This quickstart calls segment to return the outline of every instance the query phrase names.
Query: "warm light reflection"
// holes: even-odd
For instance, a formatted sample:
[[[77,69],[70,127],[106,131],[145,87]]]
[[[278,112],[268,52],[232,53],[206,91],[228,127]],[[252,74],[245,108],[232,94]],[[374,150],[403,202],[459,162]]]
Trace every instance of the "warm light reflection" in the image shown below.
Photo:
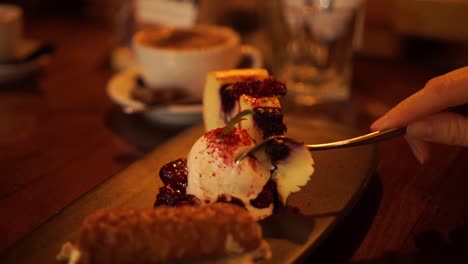
[[[330,9],[332,6],[332,1],[330,0],[320,0],[319,3],[319,8],[322,9]]]

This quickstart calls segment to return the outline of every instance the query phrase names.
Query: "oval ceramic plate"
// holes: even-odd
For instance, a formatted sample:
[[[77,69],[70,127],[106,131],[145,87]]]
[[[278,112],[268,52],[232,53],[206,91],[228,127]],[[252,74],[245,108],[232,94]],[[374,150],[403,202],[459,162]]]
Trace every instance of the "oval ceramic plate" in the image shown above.
[[[272,247],[273,258],[265,263],[293,263],[315,248],[340,221],[346,221],[346,213],[350,211],[367,184],[376,164],[375,146],[361,146],[352,148],[324,151],[313,153],[315,164],[315,172],[306,186],[299,192],[291,195],[288,201],[288,206],[280,209],[271,217],[261,222],[265,237]],[[80,225],[84,217],[96,210],[105,207],[116,207],[139,208],[152,206],[158,189],[162,184],[157,175],[160,167],[171,160],[186,156],[192,145],[203,133],[202,125],[188,130],[159,147],[144,158],[108,180],[63,210],[6,252],[0,259],[2,263],[54,263],[55,256],[64,242],[77,240]],[[286,120],[289,136],[308,143],[316,143],[344,139],[358,134],[354,131],[340,125],[290,118]]]
[[[202,104],[197,105],[172,105],[159,109],[144,113],[144,115],[148,120],[160,123],[172,125],[186,125],[196,123],[202,121]],[[136,100],[131,97],[131,91],[135,85],[135,80],[140,71],[138,67],[133,67],[135,68],[128,69],[118,73],[109,80],[107,88],[107,93],[111,100],[122,107],[128,106],[133,107],[139,107],[144,105],[143,103]]]

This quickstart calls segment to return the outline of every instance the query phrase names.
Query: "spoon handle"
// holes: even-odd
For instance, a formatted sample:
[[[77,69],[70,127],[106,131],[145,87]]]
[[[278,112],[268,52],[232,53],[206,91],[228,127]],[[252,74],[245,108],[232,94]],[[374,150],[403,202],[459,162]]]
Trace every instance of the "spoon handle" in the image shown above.
[[[352,138],[334,142],[329,143],[317,144],[307,144],[306,146],[310,151],[325,150],[345,147],[349,147],[356,146],[373,143],[384,140],[400,136],[406,133],[406,127],[401,127],[403,128],[398,128],[372,132],[367,134]]]
[[[344,147],[349,147],[362,145],[376,142],[400,136],[406,133],[407,127],[400,127],[402,128],[397,128],[380,131],[377,131],[363,135],[353,138],[347,139],[340,141],[321,144],[309,144],[305,146],[311,151],[324,150],[339,148]],[[467,117],[468,111],[468,104],[464,104],[446,109],[445,111],[457,113]]]
[[[407,126],[403,127],[379,131],[372,132],[367,134],[352,138],[339,141],[320,144],[309,144],[305,145],[308,149],[310,151],[326,150],[339,148],[356,146],[373,143],[384,140],[400,136],[406,134]],[[235,163],[237,164],[243,159],[249,155],[253,152],[262,147],[268,142],[272,140],[288,140],[287,136],[272,136],[243,152],[238,154],[235,158]],[[445,110],[447,111],[454,112],[460,114],[464,116],[468,116],[468,104],[457,106]]]

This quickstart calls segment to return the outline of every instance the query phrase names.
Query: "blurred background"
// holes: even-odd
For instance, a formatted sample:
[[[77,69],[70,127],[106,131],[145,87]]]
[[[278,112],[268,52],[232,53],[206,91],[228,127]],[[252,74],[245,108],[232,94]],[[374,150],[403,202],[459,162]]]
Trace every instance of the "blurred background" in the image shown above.
[[[71,101],[58,104],[69,105],[75,103],[80,106],[103,100],[112,105],[110,100],[104,93],[106,84],[112,75],[133,63],[129,46],[132,34],[141,27],[158,24],[187,24],[208,23],[229,26],[239,32],[244,43],[256,45],[264,56],[265,66],[274,75],[277,58],[284,46],[285,25],[282,0],[228,0],[224,1],[212,0],[70,0],[8,0],[0,3],[18,3],[24,10],[24,36],[56,44],[58,51],[44,70],[46,74],[59,71],[61,75],[50,79],[44,78],[39,83],[35,82],[27,87],[37,86],[52,87],[49,82],[61,87],[77,76],[86,76],[87,87],[80,86],[80,99],[67,94],[67,89],[56,89],[57,94]],[[357,31],[351,84],[352,88],[352,100],[330,106],[316,106],[312,109],[302,109],[302,114],[318,118],[331,119],[367,131],[369,124],[401,100],[423,87],[430,78],[465,65],[468,59],[468,0],[370,0],[362,2],[362,20]],[[122,117],[117,107],[110,118],[112,126],[122,128],[124,134],[136,127],[145,126],[136,117]],[[155,139],[149,131],[147,136],[129,136],[145,146],[145,151],[152,148],[155,142],[162,142],[161,138]],[[121,120],[129,121],[131,125],[121,125]],[[171,4],[163,7],[157,3]],[[118,122],[114,122],[114,116],[118,116]],[[287,104],[284,109],[290,111]],[[9,118],[5,113],[3,118]]]
[[[427,63],[442,68],[442,70],[465,65],[468,58],[468,28],[463,25],[468,25],[468,0],[380,0],[378,1],[365,1],[365,24],[363,28],[361,45],[357,51],[357,56],[368,56],[382,58],[390,60],[406,60],[416,63]],[[220,1],[214,0],[199,0],[194,2],[198,9],[197,22],[227,25],[232,27],[242,34],[244,42],[258,45],[264,53],[267,64],[271,61],[272,46],[270,43],[272,31],[281,29],[277,27],[281,22],[281,9],[279,0],[266,1],[260,0],[243,1],[239,0]],[[27,23],[29,18],[46,18],[50,16],[81,16],[86,15],[97,23],[106,24],[117,32],[123,30],[115,28],[124,18],[126,12],[131,12],[132,0],[71,0],[67,1],[51,0],[14,0],[0,2],[20,4],[24,9]]]
[[[67,205],[119,171],[150,153],[157,147],[179,136],[184,138],[184,127],[172,127],[150,123],[138,115],[126,115],[109,97],[106,91],[109,81],[117,72],[132,63],[129,45],[132,34],[139,28],[154,24],[176,24],[207,23],[230,26],[241,34],[243,43],[256,45],[264,55],[265,67],[274,73],[278,52],[284,45],[285,26],[282,0],[76,0],[0,0],[0,3],[15,3],[24,9],[24,37],[55,45],[57,50],[44,65],[33,66],[40,74],[18,79],[16,83],[0,83],[0,157],[0,207],[6,213],[0,222],[0,233],[3,239],[0,244],[0,252],[36,228]],[[325,113],[326,117],[365,132],[369,131],[369,125],[401,100],[422,88],[429,79],[468,64],[468,0],[368,0],[363,2],[362,19],[359,25],[353,63],[351,100],[328,107],[298,110],[305,118],[318,119]],[[348,226],[351,233],[362,230],[353,248],[342,241],[356,236],[346,234],[336,237],[344,246],[331,242],[330,255],[338,255],[336,249],[344,249],[355,255],[355,259],[375,259],[386,258],[385,252],[396,251],[404,255],[419,246],[412,243],[415,234],[431,228],[446,231],[462,226],[466,235],[467,182],[466,151],[460,150],[450,152],[445,148],[437,148],[432,162],[423,167],[416,162],[403,138],[382,144],[381,159],[378,168],[377,188],[371,188],[371,197],[363,199],[373,204],[364,204]],[[155,174],[158,168],[152,162],[148,170]],[[447,245],[436,240],[435,244],[445,250]],[[433,245],[425,243],[426,249],[433,252]],[[461,244],[460,252],[466,253],[466,244]],[[12,71],[16,74],[18,64],[12,64]],[[372,228],[368,231],[373,218],[377,214]],[[354,227],[359,223],[365,225],[360,229]],[[436,263],[455,263],[445,260]],[[156,3],[170,5],[163,8]],[[389,255],[390,264],[395,255]]]

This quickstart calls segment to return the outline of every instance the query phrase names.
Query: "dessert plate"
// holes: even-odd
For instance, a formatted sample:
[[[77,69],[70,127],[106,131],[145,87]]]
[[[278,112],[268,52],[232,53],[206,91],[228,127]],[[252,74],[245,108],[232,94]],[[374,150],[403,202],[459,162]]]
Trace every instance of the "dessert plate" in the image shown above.
[[[170,105],[166,107],[151,111],[145,112],[143,115],[149,120],[158,123],[172,125],[187,125],[199,122],[202,120],[202,104],[192,105]],[[141,102],[136,100],[131,97],[131,91],[135,85],[135,80],[141,70],[137,67],[132,67],[134,68],[127,69],[114,75],[109,81],[107,87],[107,93],[111,100],[121,107],[137,107],[145,105]]]
[[[4,64],[0,63],[0,83],[5,83],[13,81],[27,76],[43,67],[47,61],[47,56],[42,56],[37,58],[23,63],[11,64]],[[40,45],[40,42],[36,40],[25,40],[21,45],[18,52],[18,57],[22,56],[29,53]]]
[[[280,209],[261,223],[265,238],[272,247],[272,259],[263,263],[295,263],[299,261],[308,262],[303,258],[320,244],[340,221],[346,221],[347,213],[351,210],[365,188],[375,168],[376,162],[375,145],[366,145],[352,148],[313,152],[315,172],[306,186],[300,191],[291,195],[288,200],[288,206]],[[52,263],[62,244],[67,241],[76,241],[82,220],[88,215],[98,209],[106,207],[118,207],[135,208],[152,207],[158,188],[163,184],[156,175],[160,167],[170,161],[186,156],[192,145],[203,133],[203,127],[200,125],[189,129],[156,149],[147,156],[98,186],[64,209],[0,256],[0,263]],[[292,117],[285,120],[288,127],[288,136],[306,142],[315,143],[333,141],[355,136],[359,134],[351,129],[336,124],[312,121]]]

